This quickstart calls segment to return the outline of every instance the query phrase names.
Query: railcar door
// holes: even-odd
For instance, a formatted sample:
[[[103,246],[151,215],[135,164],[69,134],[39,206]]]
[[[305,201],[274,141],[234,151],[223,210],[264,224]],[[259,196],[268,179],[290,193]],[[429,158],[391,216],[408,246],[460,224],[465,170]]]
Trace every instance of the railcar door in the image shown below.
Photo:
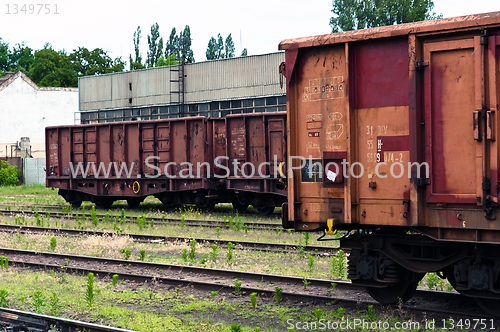
[[[425,159],[429,167],[429,179],[426,190],[426,201],[429,208],[429,217],[420,222],[435,227],[479,227],[484,220],[483,212],[490,218],[491,170],[489,157],[492,139],[490,106],[493,98],[487,96],[488,84],[486,73],[489,71],[487,38],[477,35],[463,39],[423,42],[424,118]],[[451,212],[453,206],[463,209]],[[484,206],[482,212],[479,206]]]

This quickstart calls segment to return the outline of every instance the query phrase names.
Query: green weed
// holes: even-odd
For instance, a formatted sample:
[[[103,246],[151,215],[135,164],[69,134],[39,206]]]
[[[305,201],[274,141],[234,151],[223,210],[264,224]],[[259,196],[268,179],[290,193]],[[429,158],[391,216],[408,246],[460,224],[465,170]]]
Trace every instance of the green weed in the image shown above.
[[[232,242],[229,242],[228,245],[227,257],[227,261],[228,263],[232,262],[233,258],[233,246]]]
[[[112,284],[115,288],[117,286],[119,278],[119,275],[118,274],[114,274],[112,277]]]
[[[4,289],[0,289],[0,307],[7,308],[9,308],[8,292]]]
[[[130,249],[126,248],[124,248],[119,251],[123,254],[124,254],[125,261],[126,260],[128,260],[130,258],[131,254],[131,253]]]
[[[33,300],[32,304],[33,306],[36,314],[41,314],[43,313],[43,309],[46,304],[45,298],[43,296],[42,292],[39,290],[38,290],[34,292]]]
[[[192,262],[193,261],[196,259],[196,247],[197,241],[194,239],[192,239],[190,245],[190,249],[189,258]]]
[[[51,251],[55,251],[57,245],[57,241],[56,237],[51,237],[50,242],[50,249]]]
[[[238,281],[239,280],[235,278],[234,280],[233,278],[233,283],[235,288],[235,292],[237,295],[241,294],[242,282]]]
[[[86,287],[85,300],[88,307],[91,308],[93,305],[95,300],[94,287],[94,274],[90,272],[88,275]]]
[[[250,299],[251,303],[253,309],[256,309],[257,298],[257,294],[256,292],[252,292],[250,295]]]
[[[217,260],[218,251],[218,247],[216,243],[212,244],[212,251],[210,253],[210,257],[213,263],[214,261],[214,264]]]
[[[283,292],[282,288],[276,286],[274,294],[274,299],[277,304],[281,303],[283,299],[282,298],[282,292]]]

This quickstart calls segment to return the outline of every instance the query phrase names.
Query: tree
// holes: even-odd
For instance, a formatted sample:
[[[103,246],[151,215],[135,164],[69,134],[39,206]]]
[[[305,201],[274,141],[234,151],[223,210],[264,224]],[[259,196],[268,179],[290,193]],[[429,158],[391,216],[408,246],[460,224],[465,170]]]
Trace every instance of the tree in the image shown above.
[[[242,58],[243,56],[247,56],[248,54],[247,48],[244,48],[241,53]]]
[[[172,27],[171,33],[167,42],[165,50],[165,59],[169,59],[172,55],[176,56],[170,60],[176,60],[177,62],[172,64],[187,63],[195,63],[194,56],[191,46],[192,44],[192,40],[190,32],[190,28],[187,24],[182,32],[180,32],[178,36],[176,33],[176,29]]]
[[[193,52],[191,48],[192,41],[190,33],[190,28],[187,24],[184,29],[179,35],[179,46],[178,44],[179,53],[180,59],[179,57],[180,62],[184,64],[187,63],[194,63],[194,57]]]
[[[209,60],[216,60],[217,58],[217,43],[216,39],[212,36],[209,41],[206,52],[206,59]]]
[[[175,60],[179,60],[180,56],[179,53],[179,37],[177,34],[175,26],[171,31],[170,35],[165,47],[165,59],[171,58],[169,57],[174,55],[175,59]]]
[[[141,30],[139,25],[133,35],[133,36],[135,56],[135,59],[132,58],[132,55],[129,56],[129,60],[130,70],[139,69],[145,68],[145,67],[142,63],[142,57],[140,53],[139,47],[141,35]]]
[[[78,76],[85,76],[117,72],[121,72],[125,69],[125,64],[120,57],[113,59],[105,51],[100,48],[97,48],[91,51],[84,47],[80,47],[68,56],[73,64],[73,68]]]
[[[1,37],[0,40],[0,73],[9,69],[10,64],[10,60],[9,47],[8,43],[3,41]]]
[[[160,37],[159,31],[159,27],[158,23],[151,26],[151,34],[147,36],[148,43],[149,49],[147,53],[147,58],[146,63],[148,67],[155,67],[158,60],[163,53],[163,38]]]
[[[178,65],[179,63],[179,61],[177,59],[175,54],[170,54],[166,59],[162,54],[158,60],[158,61],[156,65],[158,67],[167,66]]]
[[[223,39],[220,33],[219,32],[217,39],[216,57],[217,59],[221,59],[224,58],[224,44]]]
[[[344,31],[404,23],[441,18],[443,15],[438,15],[433,12],[434,4],[432,0],[333,0],[333,7],[332,11],[333,15],[330,19],[330,25],[333,32]]]
[[[229,34],[226,39],[225,42],[225,58],[230,58],[235,57],[235,49],[233,40],[231,34]]]
[[[220,33],[219,33],[216,40],[212,35],[209,41],[206,52],[206,56],[207,60],[211,60],[222,59],[228,57],[234,57],[234,43],[230,33],[226,39],[226,44],[225,46],[224,41]]]
[[[21,71],[25,73],[28,73],[34,61],[34,52],[31,48],[26,46],[24,42],[21,44],[16,44],[10,54],[10,66],[9,70],[14,71]]]
[[[50,44],[46,44],[43,49],[35,51],[34,60],[28,73],[28,75],[38,86],[61,87],[77,87],[77,75],[73,67],[73,65],[68,55],[63,51],[55,51]]]

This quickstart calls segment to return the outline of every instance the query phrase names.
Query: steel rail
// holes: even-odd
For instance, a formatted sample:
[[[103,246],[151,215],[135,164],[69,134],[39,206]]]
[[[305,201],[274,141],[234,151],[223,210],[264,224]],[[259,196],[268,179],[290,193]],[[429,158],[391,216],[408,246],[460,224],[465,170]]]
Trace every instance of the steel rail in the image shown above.
[[[191,219],[170,218],[150,217],[145,217],[146,223],[165,224],[179,225],[184,223],[186,226],[197,227],[208,227],[212,228],[221,227],[230,228],[229,221],[207,220],[199,219],[201,220]],[[18,210],[14,210],[0,210],[0,214],[6,216],[14,216],[17,214],[21,214],[34,216],[38,213],[42,217],[50,216],[52,218],[57,218],[61,219],[70,217],[73,218],[81,214],[72,212],[50,211],[44,211],[38,210],[32,211]],[[246,227],[253,230],[275,230],[278,226],[281,230],[282,226],[281,223],[263,222],[249,222],[247,221],[243,223],[242,227]],[[106,216],[106,214],[96,214],[97,220],[102,223]],[[126,217],[125,222],[130,223],[135,223],[139,216],[135,219],[130,217]],[[120,217],[120,215],[114,214],[107,216],[111,218]],[[84,215],[87,219],[91,218],[90,213]],[[236,221],[232,221],[233,225],[236,225]]]
[[[85,322],[77,320],[72,320],[59,317],[44,315],[8,308],[0,308],[0,331],[26,331],[39,332],[52,331],[52,328],[56,328],[57,331],[71,331],[84,329],[85,331],[94,332],[106,331],[111,332],[134,332],[133,330],[125,329]]]

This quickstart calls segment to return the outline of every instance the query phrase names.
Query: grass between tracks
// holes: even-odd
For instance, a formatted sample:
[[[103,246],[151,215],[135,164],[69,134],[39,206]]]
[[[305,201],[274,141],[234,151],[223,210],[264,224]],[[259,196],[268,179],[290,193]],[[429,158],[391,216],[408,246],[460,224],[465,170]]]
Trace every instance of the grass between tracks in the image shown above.
[[[388,324],[392,327],[404,323],[407,328],[394,329],[394,331],[421,331],[425,329],[418,329],[416,323],[424,327],[424,323],[408,317],[407,313],[400,311],[398,317],[394,317],[394,313],[387,314],[369,305],[362,305],[347,309],[334,303],[318,306],[299,303],[277,303],[271,298],[262,298],[259,294],[251,296],[247,294],[219,294],[217,290],[210,291],[196,291],[188,287],[184,288],[173,287],[166,289],[154,284],[137,284],[119,280],[115,285],[111,279],[97,279],[89,286],[88,277],[69,275],[63,272],[40,272],[22,271],[11,268],[0,270],[0,306],[13,308],[125,328],[143,332],[155,331],[293,331],[317,329],[324,324],[338,324],[356,320],[364,321],[368,324]],[[370,331],[383,331],[383,328],[370,328]],[[89,301],[89,291],[91,294],[92,301]],[[328,330],[342,331],[341,328]]]
[[[45,273],[41,272],[18,271],[11,268],[7,270],[0,269],[0,305],[24,310],[28,310],[128,328],[139,331],[255,331],[312,330],[314,322],[318,327],[320,320],[335,322],[358,318],[374,323],[380,319],[391,324],[403,319],[394,317],[394,313],[385,314],[377,312],[371,307],[362,306],[354,310],[347,310],[335,305],[318,307],[292,303],[275,304],[273,300],[257,298],[256,310],[252,306],[249,294],[239,296],[218,294],[216,290],[205,293],[195,292],[186,288],[165,290],[152,285],[143,285],[121,282],[115,288],[110,280],[96,280],[95,291],[95,303],[90,308],[85,300],[86,278],[73,276],[60,272]],[[115,203],[119,210],[110,212],[107,222],[94,224],[87,204],[85,222],[80,210],[79,220],[57,221],[46,217],[42,221],[53,227],[61,227],[141,233],[236,240],[293,243],[299,248],[296,253],[276,253],[240,249],[235,247],[231,250],[225,246],[215,248],[199,243],[153,244],[135,243],[126,237],[101,237],[89,236],[77,241],[73,238],[48,235],[20,234],[1,234],[0,246],[13,248],[149,261],[231,269],[253,272],[292,275],[304,278],[305,286],[308,278],[345,278],[345,257],[306,254],[302,249],[305,244],[317,244],[312,233],[311,240],[303,234],[295,234],[284,231],[261,231],[245,230],[236,226],[225,229],[154,225],[145,226],[138,223],[121,223],[114,218],[121,213],[120,205]],[[55,191],[42,187],[12,187],[0,189],[0,204],[34,205],[64,204],[64,200]],[[149,211],[149,204],[153,204],[154,199],[147,198],[145,211],[126,211],[127,217],[158,216],[159,212]],[[183,215],[186,219],[207,218],[195,209],[186,209],[168,216],[179,218]],[[30,218],[18,216],[10,219],[11,224],[23,222],[33,224],[41,221],[44,216]],[[219,220],[231,214],[230,209],[220,208],[221,213],[213,213],[212,218]],[[234,225],[241,221],[236,214],[232,214]],[[435,277],[431,282],[436,288],[441,285]],[[245,219],[260,217],[245,215]],[[403,330],[411,331],[408,326]],[[385,329],[369,329],[375,331]]]
[[[231,249],[226,246],[215,246],[192,242],[186,242],[162,244],[141,243],[133,242],[129,237],[109,236],[86,236],[75,242],[75,237],[70,237],[36,234],[22,234],[0,233],[0,247],[38,251],[52,251],[58,253],[81,255],[120,259],[140,260],[148,262],[197,266],[210,268],[229,269],[259,273],[287,275],[309,279],[313,278],[328,279],[346,279],[346,261],[344,255],[316,255],[300,252],[266,252],[239,248],[233,245]]]

